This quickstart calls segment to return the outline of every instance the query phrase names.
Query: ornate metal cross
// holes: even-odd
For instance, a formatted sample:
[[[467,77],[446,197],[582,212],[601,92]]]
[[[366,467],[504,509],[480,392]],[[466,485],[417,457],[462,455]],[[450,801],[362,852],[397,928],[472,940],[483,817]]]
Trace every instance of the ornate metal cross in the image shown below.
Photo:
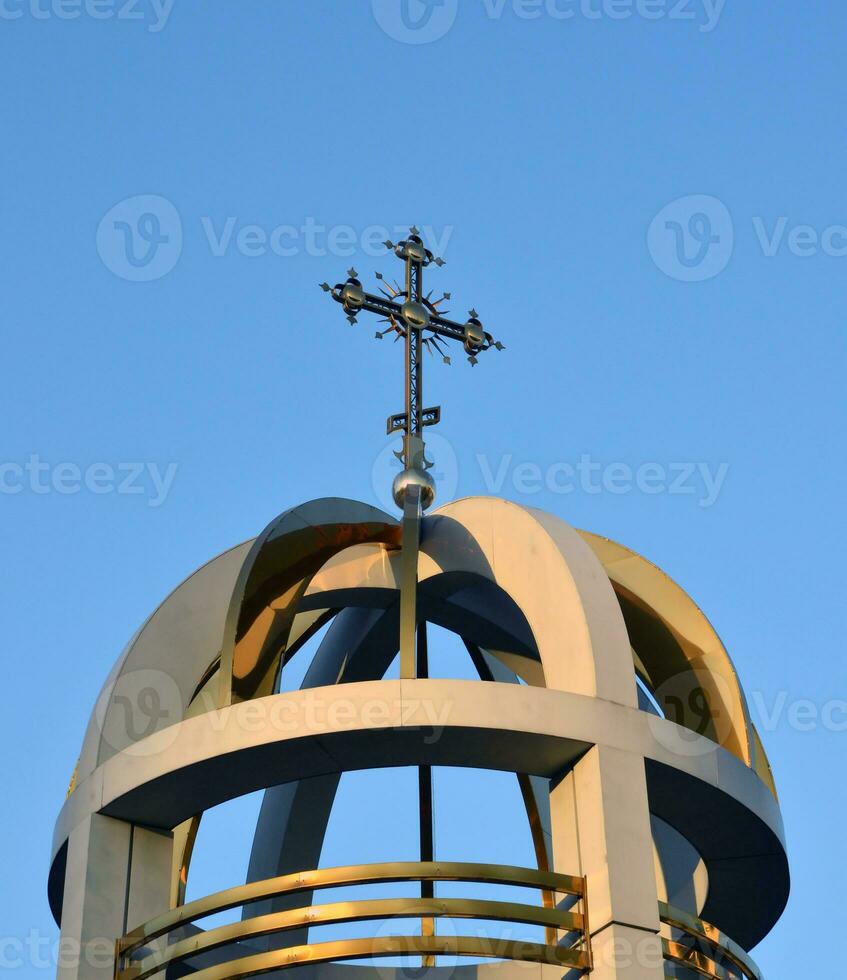
[[[438,306],[451,298],[449,292],[433,302],[431,292],[424,296],[423,270],[431,264],[444,266],[444,260],[435,256],[424,246],[418,228],[412,227],[408,238],[396,244],[390,241],[383,243],[405,262],[405,285],[389,284],[380,273],[375,274],[382,285],[379,296],[366,292],[355,269],[350,269],[347,281],[332,287],[327,283],[320,284],[343,308],[350,323],[354,326],[361,311],[377,314],[387,326],[375,334],[379,340],[390,334],[405,341],[406,381],[405,412],[388,417],[387,434],[404,431],[403,452],[396,455],[403,460],[404,470],[424,474],[433,464],[426,460],[422,429],[440,422],[440,407],[424,408],[422,348],[439,353],[447,365],[451,362],[443,346],[443,341],[456,341],[462,344],[472,365],[477,364],[477,355],[491,348],[502,350],[504,346],[485,331],[476,311],[470,310],[468,319],[464,324],[448,319]]]

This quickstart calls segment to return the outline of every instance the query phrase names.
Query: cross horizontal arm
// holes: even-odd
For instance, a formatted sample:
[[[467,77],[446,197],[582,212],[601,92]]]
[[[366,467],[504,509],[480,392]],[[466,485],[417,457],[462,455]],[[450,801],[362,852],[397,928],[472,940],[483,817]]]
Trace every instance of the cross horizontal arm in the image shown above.
[[[442,337],[464,343],[466,336],[466,330],[465,325],[451,320],[437,313],[433,313],[430,317],[428,328],[434,333]],[[488,334],[485,339],[488,340]]]
[[[401,303],[363,291],[361,303],[356,307],[356,312],[365,311],[388,317],[393,316],[397,318],[402,318],[402,308]],[[336,286],[331,290],[332,298],[344,306],[345,298],[342,294],[343,286]]]
[[[389,417],[387,421],[386,434],[390,435],[395,432],[404,430],[408,428],[408,417],[406,413],[400,413]],[[441,406],[436,406],[431,408],[423,409],[421,413],[421,427],[425,427],[438,425],[441,419]]]
[[[360,290],[356,298],[356,303],[351,312],[354,317],[361,312],[369,312],[404,323],[403,304],[395,300]],[[427,313],[427,319],[424,329],[438,336],[464,344],[467,338],[467,325],[449,319],[430,307]],[[345,293],[345,284],[339,284],[331,289],[332,298],[346,308],[349,300]],[[492,346],[497,346],[490,334],[484,332],[482,342],[475,347],[479,351],[487,350]]]

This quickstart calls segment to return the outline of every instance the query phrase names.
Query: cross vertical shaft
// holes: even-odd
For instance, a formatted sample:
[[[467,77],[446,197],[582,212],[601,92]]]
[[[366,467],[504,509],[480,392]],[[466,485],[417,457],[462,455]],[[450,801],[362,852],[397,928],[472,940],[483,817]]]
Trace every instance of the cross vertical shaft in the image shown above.
[[[421,353],[421,331],[417,329],[407,329],[405,338],[406,360],[406,421],[403,456],[404,469],[423,468],[422,414],[423,368]],[[411,252],[407,250],[406,261],[406,294],[411,301],[421,305],[423,293],[422,261],[416,259]]]

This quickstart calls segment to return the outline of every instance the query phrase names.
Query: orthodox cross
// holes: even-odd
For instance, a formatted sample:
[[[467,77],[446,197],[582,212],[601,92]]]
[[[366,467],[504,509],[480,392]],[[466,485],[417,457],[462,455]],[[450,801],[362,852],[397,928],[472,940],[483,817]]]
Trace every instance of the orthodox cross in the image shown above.
[[[351,325],[356,325],[359,313],[366,312],[377,314],[387,326],[376,333],[377,340],[393,333],[395,341],[402,339],[405,343],[405,370],[406,388],[405,411],[388,418],[387,433],[404,431],[403,452],[397,454],[407,471],[423,473],[433,465],[425,457],[423,429],[440,421],[440,407],[424,408],[422,350],[435,351],[450,365],[450,357],[445,353],[444,342],[457,341],[464,347],[471,365],[475,365],[479,354],[492,348],[502,350],[504,346],[485,331],[476,310],[470,310],[468,319],[464,324],[448,319],[439,306],[452,297],[446,292],[437,301],[432,301],[432,292],[424,295],[423,270],[432,264],[440,267],[446,263],[424,247],[418,228],[412,227],[408,238],[396,244],[389,240],[383,244],[405,263],[405,285],[389,284],[380,273],[375,274],[382,284],[379,296],[366,292],[355,269],[349,269],[347,281],[332,287],[327,283],[320,284],[343,308]]]

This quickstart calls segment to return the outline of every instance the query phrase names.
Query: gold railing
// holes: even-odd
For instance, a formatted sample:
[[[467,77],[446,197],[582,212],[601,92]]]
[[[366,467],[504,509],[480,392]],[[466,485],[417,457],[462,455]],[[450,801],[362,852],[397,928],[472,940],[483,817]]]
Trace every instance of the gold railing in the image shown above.
[[[233,947],[234,958],[205,967],[195,961],[194,980],[231,980],[303,964],[387,956],[421,955],[427,963],[436,955],[486,957],[549,964],[583,972],[591,969],[586,887],[582,878],[514,866],[442,862],[406,862],[344,867],[303,872],[239,886],[178,907],[127,934],[117,943],[116,980],[144,980],[162,973],[170,966],[222,947]],[[253,917],[203,931],[193,925],[195,920],[258,902],[329,888],[399,882],[433,882],[456,881],[538,888],[544,896],[545,907],[508,901],[453,898],[385,898],[307,906]],[[392,935],[282,947],[260,952],[238,944],[299,929],[341,923],[411,918],[441,918],[487,920],[545,927],[547,942],[539,943],[476,936]]]
[[[662,903],[660,907],[660,915],[663,926],[662,940],[665,961],[694,975],[720,980],[763,980],[760,972],[746,952],[731,939],[709,923]]]

